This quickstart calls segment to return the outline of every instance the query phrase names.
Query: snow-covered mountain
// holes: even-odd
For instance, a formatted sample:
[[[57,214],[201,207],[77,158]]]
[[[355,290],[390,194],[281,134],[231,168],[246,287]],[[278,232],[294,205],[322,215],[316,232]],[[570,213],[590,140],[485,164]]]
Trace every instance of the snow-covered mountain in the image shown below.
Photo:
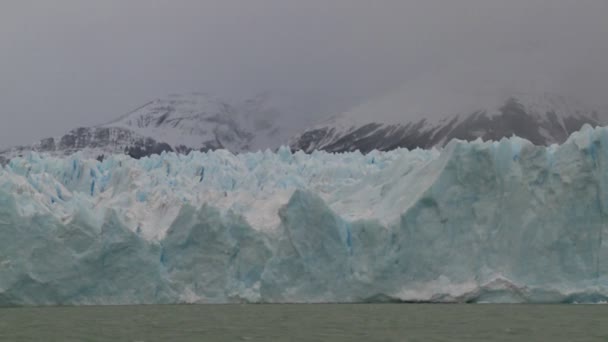
[[[130,130],[142,136],[150,137],[168,144],[175,150],[182,150],[195,149],[199,150],[218,149],[227,149],[233,152],[242,152],[276,147],[288,137],[284,135],[281,118],[281,110],[271,102],[269,95],[263,95],[237,103],[231,103],[216,97],[204,94],[197,93],[186,95],[172,95],[166,98],[153,101],[101,127],[118,127]]]
[[[67,155],[79,151],[91,157],[119,153],[126,153],[134,157],[139,157],[164,151],[187,152],[193,150],[227,149],[235,153],[265,149],[273,149],[287,142],[288,137],[296,133],[288,124],[292,109],[287,101],[267,93],[242,101],[228,101],[203,93],[173,95],[152,101],[108,123],[93,127],[82,127],[74,129],[62,136],[44,139],[32,145],[16,147],[0,152],[0,159],[9,159],[30,150],[60,155]]]
[[[397,91],[379,99],[368,102],[348,112],[337,115],[321,123],[290,139],[290,145],[293,150],[303,150],[307,152],[318,150],[338,152],[359,150],[363,152],[368,152],[374,149],[389,150],[399,147],[414,148],[430,148],[436,146],[443,146],[453,139],[458,139],[471,141],[480,138],[484,140],[498,140],[515,135],[526,139],[537,145],[546,145],[563,142],[572,133],[578,130],[586,123],[596,126],[608,124],[608,110],[589,107],[577,100],[563,95],[543,93],[542,94],[500,91],[483,91],[476,93],[468,93],[455,88],[441,96],[429,95],[433,92],[413,92]]]

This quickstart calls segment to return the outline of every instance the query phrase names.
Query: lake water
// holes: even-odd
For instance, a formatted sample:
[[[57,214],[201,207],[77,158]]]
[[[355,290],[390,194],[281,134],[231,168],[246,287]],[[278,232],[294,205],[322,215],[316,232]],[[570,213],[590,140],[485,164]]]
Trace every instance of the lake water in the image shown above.
[[[30,308],[0,308],[0,341],[426,341],[608,341],[608,305],[449,305],[417,304],[358,304],[354,305],[217,305],[133,306]]]

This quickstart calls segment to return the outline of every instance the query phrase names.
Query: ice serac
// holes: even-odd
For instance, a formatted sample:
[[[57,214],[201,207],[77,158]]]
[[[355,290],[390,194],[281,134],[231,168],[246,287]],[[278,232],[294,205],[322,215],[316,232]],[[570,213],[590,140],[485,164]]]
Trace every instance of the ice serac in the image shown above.
[[[608,297],[608,128],[585,127],[560,145],[541,147],[516,137],[495,142],[452,141],[444,149],[358,153],[292,153],[289,149],[234,155],[224,150],[184,155],[166,153],[136,160],[122,154],[99,161],[75,155],[63,159],[34,153],[12,160],[0,170],[0,305],[187,303],[424,301],[443,302],[605,302]]]

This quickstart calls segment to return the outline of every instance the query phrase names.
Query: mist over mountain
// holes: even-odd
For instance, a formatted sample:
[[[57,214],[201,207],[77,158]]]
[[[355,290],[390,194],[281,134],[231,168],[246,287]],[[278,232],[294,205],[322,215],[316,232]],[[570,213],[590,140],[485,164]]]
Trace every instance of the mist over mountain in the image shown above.
[[[79,1],[75,0],[33,1],[8,0],[0,13],[0,41],[3,47],[0,62],[0,149],[29,144],[43,137],[57,137],[75,127],[89,127],[110,121],[138,106],[171,93],[186,94],[195,91],[211,92],[221,99],[243,100],[260,91],[283,92],[297,98],[299,109],[289,116],[289,123],[304,129],[325,116],[344,112],[403,84],[415,89],[431,78],[438,84],[448,81],[465,90],[478,82],[497,80],[525,93],[531,84],[535,91],[577,96],[587,103],[602,102],[608,89],[607,0],[461,0],[457,2],[442,0],[382,0],[378,3],[367,0],[314,0],[286,2],[282,0],[241,1],[237,3],[223,0],[131,0]],[[435,91],[435,98],[447,97],[444,92]]]

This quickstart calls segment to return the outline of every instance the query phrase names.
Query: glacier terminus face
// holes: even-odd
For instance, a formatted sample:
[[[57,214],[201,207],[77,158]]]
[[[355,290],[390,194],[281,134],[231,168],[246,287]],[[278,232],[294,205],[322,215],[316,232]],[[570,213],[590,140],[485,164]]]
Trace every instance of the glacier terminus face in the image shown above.
[[[65,158],[33,153],[14,159],[0,169],[0,305],[138,304],[169,303],[430,301],[435,302],[600,302],[608,300],[608,129],[586,126],[561,145],[542,147],[516,137],[493,142],[466,142],[455,140],[442,149],[360,153],[292,152],[288,149],[235,155],[224,150],[184,155],[165,153],[136,160],[124,155],[112,156],[99,161],[76,154]]]

